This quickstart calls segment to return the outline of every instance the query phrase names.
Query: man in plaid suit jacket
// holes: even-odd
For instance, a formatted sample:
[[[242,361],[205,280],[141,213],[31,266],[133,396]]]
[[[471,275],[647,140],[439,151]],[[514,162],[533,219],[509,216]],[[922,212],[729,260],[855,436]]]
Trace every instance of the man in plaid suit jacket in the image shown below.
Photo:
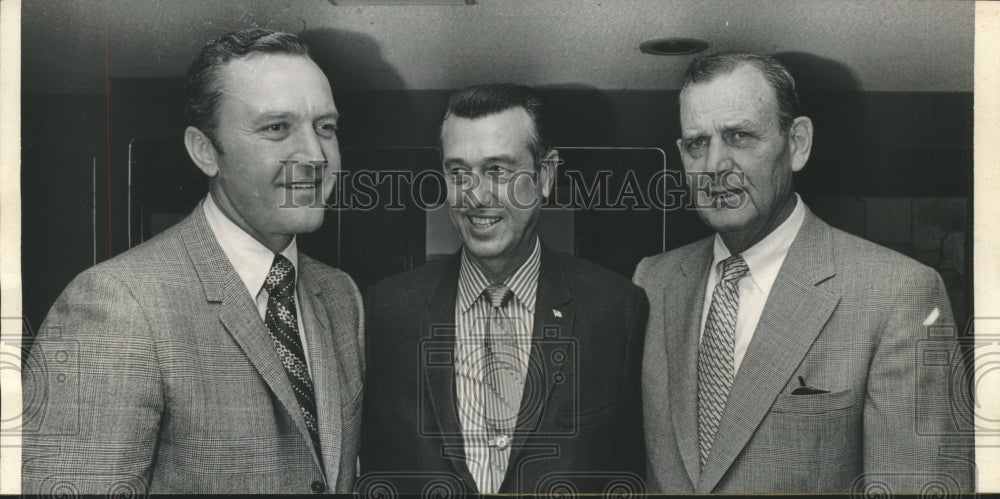
[[[337,113],[327,80],[296,35],[253,29],[226,34],[203,48],[187,73],[188,119],[184,142],[194,163],[209,176],[209,195],[186,219],[146,243],[80,274],[53,305],[31,350],[24,369],[23,493],[32,494],[97,493],[271,493],[350,492],[354,485],[359,439],[363,360],[363,316],[360,295],[349,276],[297,252],[294,234],[316,230],[323,220],[323,203],[334,183],[324,178],[340,167],[336,130]]]
[[[686,172],[716,174],[706,194],[711,202],[698,213],[717,235],[641,261],[634,280],[647,291],[651,309],[644,351],[643,397],[649,490],[670,493],[931,492],[964,492],[973,489],[973,440],[963,361],[958,351],[948,299],[940,277],[933,270],[899,254],[833,228],[811,213],[792,189],[792,176],[808,159],[812,138],[812,122],[798,113],[794,82],[786,69],[774,59],[751,54],[725,53],[697,59],[687,71],[680,95],[682,138],[677,141]]]

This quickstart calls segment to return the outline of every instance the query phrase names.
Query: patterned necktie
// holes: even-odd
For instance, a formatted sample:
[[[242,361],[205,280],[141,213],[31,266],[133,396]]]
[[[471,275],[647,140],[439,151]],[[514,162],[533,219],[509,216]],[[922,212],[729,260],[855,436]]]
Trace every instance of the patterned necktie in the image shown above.
[[[698,354],[698,429],[701,467],[705,464],[714,440],[734,377],[734,359],[735,329],[739,304],[738,280],[750,270],[743,258],[737,255],[728,258],[722,262],[721,281],[715,286]]]
[[[264,284],[268,297],[265,318],[265,324],[275,345],[279,357],[284,367],[299,405],[302,415],[318,457],[322,461],[313,385],[307,366],[299,332],[296,308],[294,300],[295,282],[295,269],[289,260],[278,253],[275,257]]]
[[[501,284],[493,284],[485,289],[483,295],[488,301],[491,307],[491,313],[488,321],[486,341],[486,353],[487,357],[482,375],[483,383],[485,424],[487,440],[490,449],[489,456],[489,479],[479,492],[486,493],[494,493],[498,491],[506,472],[514,429],[516,424],[523,381],[516,341],[510,319],[503,309],[513,296],[512,290]]]

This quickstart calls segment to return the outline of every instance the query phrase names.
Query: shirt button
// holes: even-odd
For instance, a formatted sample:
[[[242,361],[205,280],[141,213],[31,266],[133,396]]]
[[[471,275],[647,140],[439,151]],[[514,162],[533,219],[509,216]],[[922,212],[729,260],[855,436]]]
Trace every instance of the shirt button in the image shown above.
[[[500,450],[505,450],[508,446],[510,444],[510,440],[508,436],[504,435],[500,435],[496,437],[495,442],[496,447]]]
[[[317,493],[317,494],[325,492],[326,488],[326,487],[323,482],[317,480],[312,482],[311,487],[312,492]]]

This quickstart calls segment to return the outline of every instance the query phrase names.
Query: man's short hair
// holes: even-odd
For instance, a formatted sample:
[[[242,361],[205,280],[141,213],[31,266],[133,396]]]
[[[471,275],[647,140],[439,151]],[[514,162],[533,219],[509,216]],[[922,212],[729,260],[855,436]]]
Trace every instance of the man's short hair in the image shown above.
[[[223,92],[220,76],[225,65],[231,61],[254,54],[279,54],[309,57],[308,47],[301,41],[297,35],[260,28],[251,28],[227,33],[207,43],[198,53],[188,70],[184,81],[185,101],[185,114],[187,125],[197,128],[205,134],[219,152],[223,151],[217,139],[218,118],[217,113]]]
[[[786,67],[777,60],[769,56],[744,52],[726,51],[698,57],[689,65],[683,77],[681,93],[691,85],[710,81],[720,76],[731,73],[744,64],[752,66],[759,70],[774,90],[778,106],[779,126],[783,134],[789,130],[795,118],[801,115],[799,100],[794,79]]]
[[[500,83],[498,84],[486,84],[473,86],[457,92],[450,97],[444,120],[451,116],[469,119],[476,119],[519,107],[524,109],[534,124],[528,146],[537,167],[551,148],[548,140],[547,125],[543,100],[537,92],[528,86],[510,83]]]

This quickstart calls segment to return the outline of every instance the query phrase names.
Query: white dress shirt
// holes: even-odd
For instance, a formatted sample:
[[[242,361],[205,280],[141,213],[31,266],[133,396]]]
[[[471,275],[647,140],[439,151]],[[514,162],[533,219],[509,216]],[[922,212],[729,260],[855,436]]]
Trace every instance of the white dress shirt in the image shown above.
[[[238,226],[223,213],[214,200],[210,193],[203,203],[204,212],[210,228],[223,251],[245,285],[250,295],[255,301],[259,315],[263,321],[266,314],[268,295],[264,284],[275,256],[273,252]],[[287,258],[296,270],[296,291],[294,295],[299,334],[307,367],[311,371],[302,312],[297,291],[298,275],[297,240],[293,237],[292,241],[280,254]]]
[[[749,272],[739,280],[739,306],[735,330],[734,367],[732,372],[737,373],[756,329],[771,289],[786,256],[805,218],[805,207],[796,193],[796,204],[790,216],[762,240],[741,253],[749,268]],[[703,335],[713,293],[721,275],[720,263],[731,255],[720,236],[716,234],[714,245],[714,256],[707,282],[701,321],[700,335]]]

